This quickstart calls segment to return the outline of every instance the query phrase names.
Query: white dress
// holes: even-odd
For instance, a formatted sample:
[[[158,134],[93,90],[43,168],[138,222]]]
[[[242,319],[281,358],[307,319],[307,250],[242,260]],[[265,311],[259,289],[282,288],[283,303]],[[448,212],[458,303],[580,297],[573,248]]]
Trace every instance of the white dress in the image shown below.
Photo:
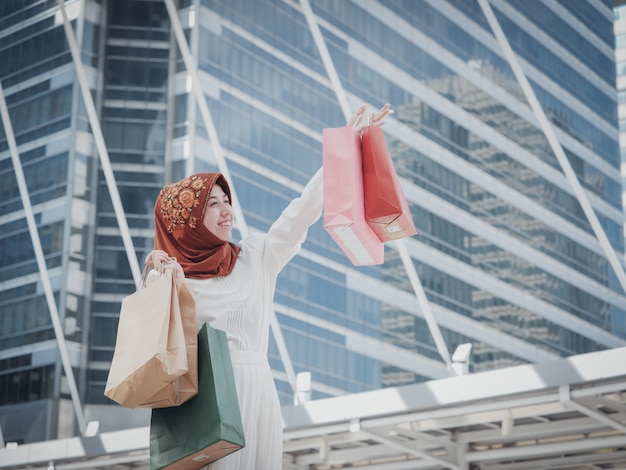
[[[267,358],[270,323],[277,274],[298,251],[306,236],[308,228],[321,216],[323,201],[323,179],[321,169],[308,183],[301,196],[290,203],[266,234],[254,234],[241,241],[241,251],[234,268],[228,276],[205,279],[187,279],[186,282],[193,285],[195,292],[197,323],[198,329],[206,322],[216,329],[225,331],[227,335],[242,418],[246,443],[245,447],[209,465],[210,470],[279,470],[282,466],[282,418],[278,396]]]

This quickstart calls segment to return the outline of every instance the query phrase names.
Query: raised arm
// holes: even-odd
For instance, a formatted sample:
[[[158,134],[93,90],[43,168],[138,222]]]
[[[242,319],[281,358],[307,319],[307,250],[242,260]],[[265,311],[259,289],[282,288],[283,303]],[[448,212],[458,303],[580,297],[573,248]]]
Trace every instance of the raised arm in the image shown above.
[[[320,168],[307,184],[300,196],[292,201],[273,224],[266,235],[264,253],[265,262],[276,275],[284,266],[299,250],[306,237],[309,227],[317,221],[321,216],[323,204],[323,169]]]
[[[318,220],[321,215],[323,206],[323,171],[321,168],[311,179],[304,189],[301,196],[293,200],[271,227],[266,236],[265,243],[265,262],[277,274],[289,260],[293,258],[299,250],[306,237],[309,227]],[[377,111],[367,114],[367,104],[362,104],[346,123],[355,127],[359,133],[368,125],[381,126],[385,124],[385,118],[394,112],[388,103]]]

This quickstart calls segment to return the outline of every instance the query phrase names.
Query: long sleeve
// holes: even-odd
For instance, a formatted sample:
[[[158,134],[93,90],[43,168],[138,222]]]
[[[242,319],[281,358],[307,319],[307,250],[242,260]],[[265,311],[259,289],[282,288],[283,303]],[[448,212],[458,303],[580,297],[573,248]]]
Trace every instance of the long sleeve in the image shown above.
[[[265,236],[264,257],[264,263],[276,275],[289,260],[293,258],[299,250],[306,237],[309,227],[319,219],[322,213],[323,203],[323,170],[321,167],[307,184],[301,195],[290,203],[271,227]]]

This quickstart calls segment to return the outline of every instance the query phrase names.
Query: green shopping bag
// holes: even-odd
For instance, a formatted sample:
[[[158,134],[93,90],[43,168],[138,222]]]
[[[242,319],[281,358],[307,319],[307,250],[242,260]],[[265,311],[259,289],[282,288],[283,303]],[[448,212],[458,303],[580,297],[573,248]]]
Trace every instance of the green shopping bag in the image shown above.
[[[205,322],[198,335],[198,395],[180,406],[152,410],[150,429],[150,469],[198,469],[243,447],[245,443],[231,360],[225,332],[213,328]]]

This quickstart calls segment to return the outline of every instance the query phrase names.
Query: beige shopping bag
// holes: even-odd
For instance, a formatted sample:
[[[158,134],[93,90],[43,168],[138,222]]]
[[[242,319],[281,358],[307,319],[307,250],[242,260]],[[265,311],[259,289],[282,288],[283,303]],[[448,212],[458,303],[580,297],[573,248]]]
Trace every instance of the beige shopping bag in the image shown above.
[[[135,293],[123,299],[121,309],[114,354],[105,390],[105,396],[128,408],[155,408],[180,405],[197,394],[197,338],[195,330],[195,303],[193,297],[184,282],[176,281],[172,270],[166,270],[147,286],[142,288],[143,281]]]

